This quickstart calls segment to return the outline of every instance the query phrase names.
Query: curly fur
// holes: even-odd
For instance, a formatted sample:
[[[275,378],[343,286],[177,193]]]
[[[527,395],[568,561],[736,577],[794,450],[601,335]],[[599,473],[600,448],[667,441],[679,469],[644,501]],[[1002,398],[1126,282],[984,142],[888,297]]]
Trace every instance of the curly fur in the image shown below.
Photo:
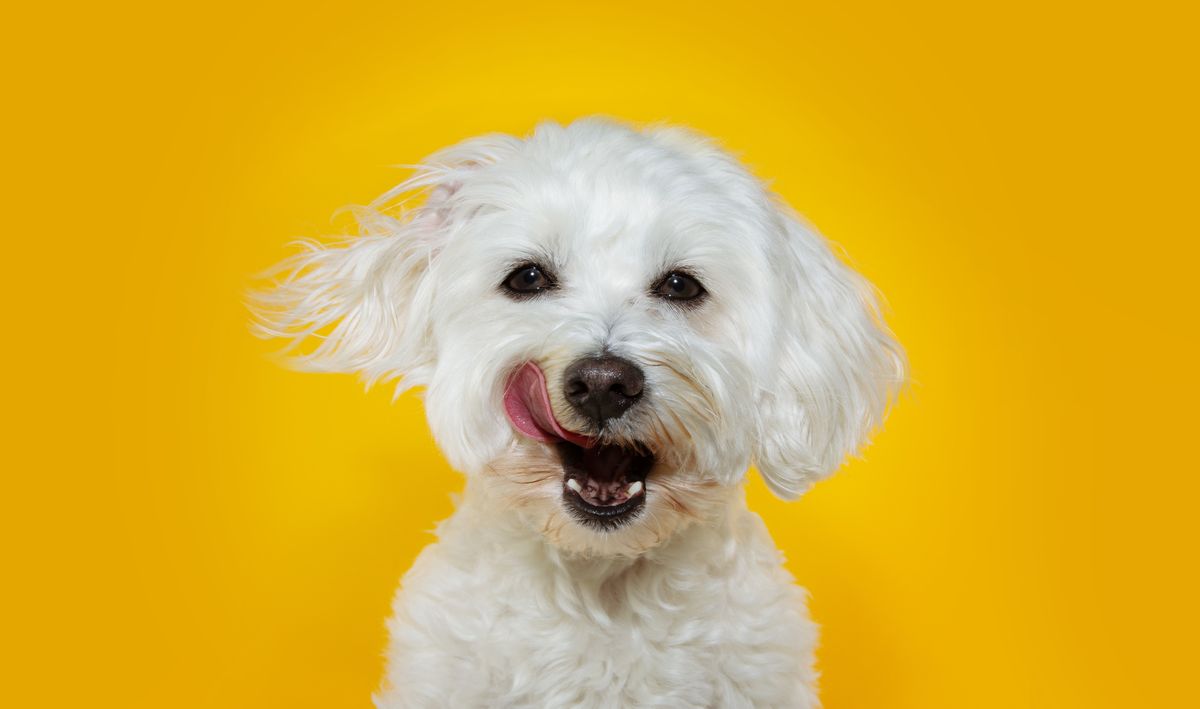
[[[376,700],[379,707],[476,706],[815,707],[814,626],[761,521],[745,505],[741,482],[753,462],[776,494],[792,499],[839,466],[881,422],[905,371],[904,355],[882,321],[872,288],[738,162],[710,141],[682,129],[657,126],[637,129],[602,119],[542,125],[527,139],[498,135],[471,139],[428,158],[410,179],[358,213],[363,235],[328,247],[312,243],[276,269],[274,286],[254,295],[259,334],[291,339],[299,368],[360,373],[369,381],[398,379],[398,390],[423,385],[430,429],[449,460],[468,480],[464,499],[405,577],[396,599],[386,680]],[[644,400],[602,432],[603,442],[646,447],[656,455],[642,516],[618,529],[601,532],[578,523],[563,509],[561,464],[548,445],[519,436],[500,406],[508,375],[528,361],[545,371],[554,415],[570,431],[582,425],[556,385],[571,361],[603,350],[637,363],[646,372]],[[532,260],[554,269],[563,287],[548,296],[516,302],[497,288],[515,265]],[[710,293],[703,305],[689,309],[651,297],[652,282],[673,269],[687,269]]]

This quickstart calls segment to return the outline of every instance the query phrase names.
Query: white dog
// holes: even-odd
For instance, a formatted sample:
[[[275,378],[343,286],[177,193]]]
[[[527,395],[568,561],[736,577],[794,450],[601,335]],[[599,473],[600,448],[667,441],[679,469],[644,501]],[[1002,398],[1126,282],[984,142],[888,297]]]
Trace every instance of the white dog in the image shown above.
[[[804,594],[787,572],[762,522],[745,504],[741,481],[753,463],[776,494],[793,499],[856,451],[883,416],[905,373],[904,355],[880,318],[872,288],[735,160],[709,141],[676,127],[635,128],[590,118],[565,127],[545,123],[527,140],[498,134],[469,140],[430,157],[410,179],[359,213],[364,235],[332,248],[315,245],[281,265],[282,279],[255,299],[262,334],[320,342],[297,363],[311,370],[361,373],[370,381],[402,377],[402,388],[424,385],[428,420],[441,450],[468,479],[462,501],[409,571],[396,598],[385,684],[375,702],[382,707],[815,707],[814,626],[807,618]],[[405,212],[400,197],[426,193],[426,202]]]

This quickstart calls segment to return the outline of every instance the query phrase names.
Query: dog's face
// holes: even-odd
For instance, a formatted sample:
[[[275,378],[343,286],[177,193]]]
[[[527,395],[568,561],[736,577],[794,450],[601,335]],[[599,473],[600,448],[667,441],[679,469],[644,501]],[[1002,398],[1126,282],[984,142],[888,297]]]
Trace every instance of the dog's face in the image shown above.
[[[825,242],[781,207],[746,170],[709,142],[677,129],[636,130],[594,119],[564,127],[544,125],[528,140],[487,136],[439,153],[397,193],[432,187],[427,203],[403,216],[386,215],[392,195],[362,214],[366,234],[342,249],[315,249],[286,263],[291,278],[259,299],[263,330],[300,339],[326,328],[328,336],[302,364],[325,370],[360,371],[371,377],[403,376],[406,385],[424,384],[430,428],[453,465],[480,480],[496,510],[512,511],[565,550],[637,555],[725,504],[753,460],[777,493],[791,497],[838,466],[882,417],[892,390],[903,378],[903,356],[880,322],[868,285],[833,256]]]

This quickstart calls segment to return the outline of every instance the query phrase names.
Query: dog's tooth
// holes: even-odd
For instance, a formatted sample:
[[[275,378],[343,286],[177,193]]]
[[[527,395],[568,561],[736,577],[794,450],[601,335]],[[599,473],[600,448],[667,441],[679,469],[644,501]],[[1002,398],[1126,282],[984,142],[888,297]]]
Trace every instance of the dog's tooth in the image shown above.
[[[631,497],[635,496],[640,493],[643,489],[643,485],[642,481],[636,481],[628,486],[627,491],[628,496]]]
[[[577,493],[582,493],[582,488],[580,484],[576,479],[572,478],[568,478],[566,485],[571,489]]]

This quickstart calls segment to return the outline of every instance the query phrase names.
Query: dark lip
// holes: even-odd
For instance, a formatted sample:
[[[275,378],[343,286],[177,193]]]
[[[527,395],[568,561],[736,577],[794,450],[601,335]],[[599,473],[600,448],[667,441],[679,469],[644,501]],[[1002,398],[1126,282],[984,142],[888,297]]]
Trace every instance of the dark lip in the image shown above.
[[[644,506],[648,491],[644,487],[642,493],[618,505],[598,507],[585,501],[565,484],[564,477],[563,498],[575,519],[584,525],[600,531],[612,531],[624,525],[639,516]]]

